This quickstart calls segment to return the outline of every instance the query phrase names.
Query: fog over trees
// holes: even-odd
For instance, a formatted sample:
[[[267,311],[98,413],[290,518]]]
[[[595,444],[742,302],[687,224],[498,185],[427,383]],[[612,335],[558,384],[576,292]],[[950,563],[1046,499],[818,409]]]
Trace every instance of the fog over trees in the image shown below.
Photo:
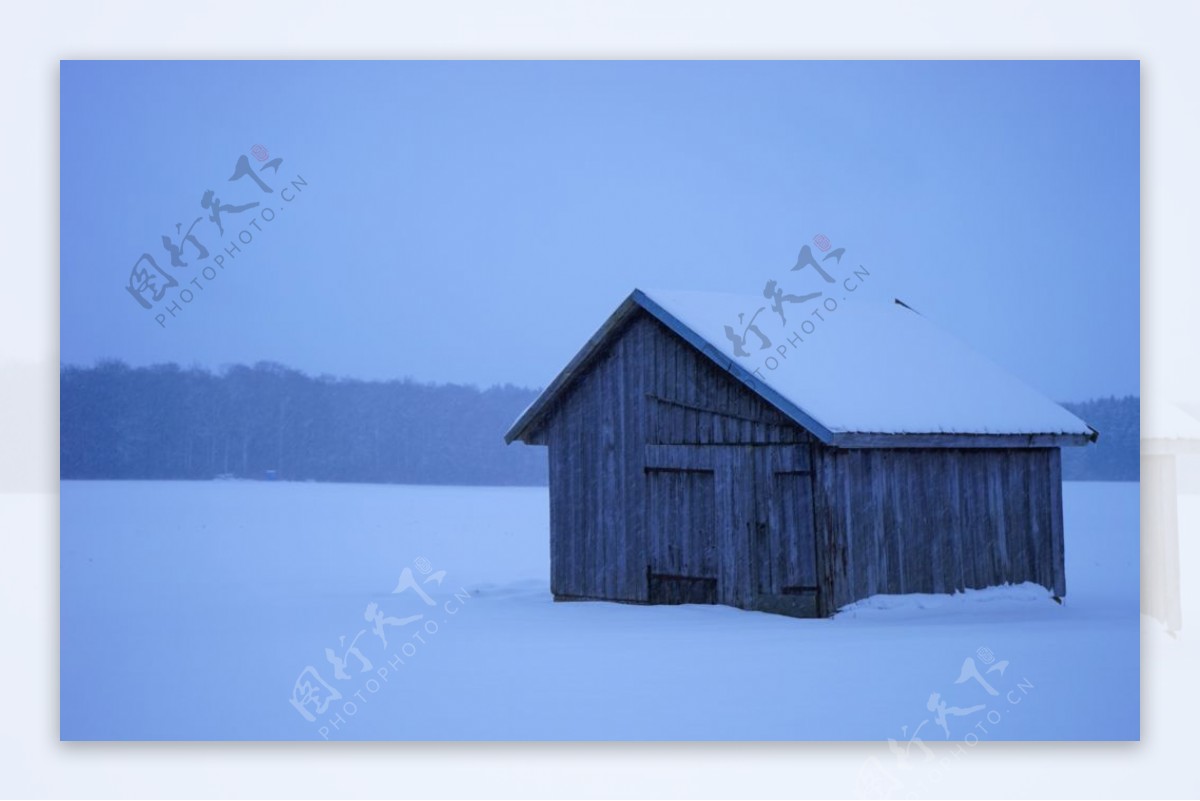
[[[281,480],[443,484],[536,485],[547,483],[545,450],[503,443],[503,433],[538,393],[508,385],[481,390],[470,386],[421,384],[410,380],[380,382],[310,376],[274,363],[227,367],[218,373],[168,364],[134,369],[120,362],[103,362],[91,368],[61,368],[61,478],[70,479],[210,479],[220,475],[261,479],[271,470]]]
[[[548,481],[545,449],[504,443],[503,434],[539,391],[508,385],[480,389],[472,386],[424,384],[410,380],[366,381],[325,376],[313,377],[275,363],[230,366],[218,372],[169,364],[135,368],[115,360],[89,367],[63,366],[60,373],[61,478],[66,479],[211,479],[219,476],[261,479],[271,474],[281,480],[480,485],[543,485]],[[1063,404],[1102,433],[1097,444],[1064,450],[1063,473],[1067,480],[1137,480],[1139,475],[1139,399],[1132,396]]]

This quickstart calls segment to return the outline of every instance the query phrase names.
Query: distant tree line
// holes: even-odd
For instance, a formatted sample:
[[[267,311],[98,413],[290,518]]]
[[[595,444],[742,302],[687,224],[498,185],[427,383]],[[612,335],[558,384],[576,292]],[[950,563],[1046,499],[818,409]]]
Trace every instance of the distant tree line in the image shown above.
[[[480,389],[471,386],[422,384],[411,380],[366,381],[307,375],[274,363],[230,367],[218,372],[169,364],[135,368],[113,360],[88,368],[63,366],[60,373],[61,478],[68,479],[209,479],[220,476],[261,479],[270,474],[282,480],[428,484],[546,485],[547,465],[544,448],[504,444],[502,434],[536,396],[538,391],[509,385]],[[1139,398],[1131,396],[1063,404],[1102,433],[1097,444],[1063,449],[1063,476],[1069,480],[1137,480],[1139,475]]]
[[[1138,481],[1140,474],[1140,398],[1136,396],[1110,397],[1062,405],[1101,433],[1098,441],[1083,447],[1068,447],[1063,449],[1062,465],[1064,480],[1079,480]]]
[[[60,370],[60,474],[63,479],[211,479],[215,477],[265,478],[270,470],[280,480],[437,484],[542,485],[548,481],[545,449],[504,443],[502,435],[538,392],[509,385],[480,390],[472,386],[422,384],[410,380],[366,381],[310,376],[274,363],[229,367],[217,373],[170,364],[133,368],[113,360],[88,368],[65,366]]]

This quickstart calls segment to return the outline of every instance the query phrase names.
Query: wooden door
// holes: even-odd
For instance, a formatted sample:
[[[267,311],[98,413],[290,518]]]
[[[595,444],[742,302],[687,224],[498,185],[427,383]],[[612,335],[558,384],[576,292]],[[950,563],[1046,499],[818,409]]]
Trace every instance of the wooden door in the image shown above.
[[[715,479],[713,470],[667,468],[663,469],[647,468],[650,548],[647,572],[649,603],[718,603],[719,556],[717,538]]]
[[[812,478],[806,453],[796,453],[801,449],[785,447],[760,449],[755,460],[756,498],[749,557],[752,567],[754,597],[751,608],[805,617],[814,617],[820,614],[820,605],[816,541],[813,520]]]

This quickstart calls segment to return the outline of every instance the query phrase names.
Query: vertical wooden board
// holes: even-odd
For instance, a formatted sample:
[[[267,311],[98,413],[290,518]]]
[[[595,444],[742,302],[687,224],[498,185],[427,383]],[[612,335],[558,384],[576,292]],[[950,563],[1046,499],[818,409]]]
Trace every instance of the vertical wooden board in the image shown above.
[[[567,588],[566,595],[582,595],[583,591],[578,540],[581,536],[579,501],[576,496],[575,478],[572,463],[578,444],[575,440],[572,422],[569,414],[564,410],[559,412],[555,419],[555,443],[554,450],[557,454],[561,480],[558,496],[563,513],[562,518],[563,528],[556,533],[563,547],[562,571]]]
[[[853,502],[853,483],[854,451],[833,451],[834,471],[834,495],[836,502],[833,510],[837,528],[841,533],[844,550],[844,577],[852,600],[860,597],[865,588],[865,575],[859,564],[863,550],[855,524],[856,512]]]
[[[861,503],[871,512],[867,521],[871,527],[879,562],[878,579],[879,592],[894,594],[901,592],[900,552],[902,543],[893,528],[888,494],[887,475],[892,468],[890,451],[877,450],[869,453],[870,476],[864,483]]]
[[[619,382],[621,357],[626,342],[622,337],[614,343],[611,356],[603,373],[603,392],[597,413],[604,422],[599,426],[604,435],[602,446],[604,470],[598,482],[601,526],[599,540],[598,559],[600,563],[599,582],[604,597],[617,598],[617,567],[616,552],[622,527],[617,521],[622,514],[618,462],[618,445],[621,434],[620,398],[617,386]]]
[[[663,397],[663,372],[665,368],[663,361],[663,350],[665,346],[662,337],[655,332],[649,339],[647,351],[653,355],[652,362],[647,366],[649,392],[656,396]],[[651,442],[658,444],[665,443],[662,418],[663,408],[660,404],[649,403],[649,407],[652,413],[649,419]]]
[[[704,408],[713,408],[712,396],[712,388],[717,382],[713,380],[710,374],[711,367],[706,358],[696,355],[697,364],[695,382],[693,389],[693,397],[697,406]]]
[[[750,512],[751,524],[749,531],[751,539],[748,557],[752,584],[751,594],[756,597],[761,594],[771,593],[777,577],[779,543],[776,529],[771,526],[768,499],[773,488],[771,482],[772,470],[770,453],[764,448],[752,448],[750,452],[750,472],[752,504]]]
[[[956,454],[956,493],[953,501],[957,523],[960,560],[960,574],[963,588],[974,588],[975,560],[975,549],[974,536],[971,526],[971,495],[973,484],[974,472],[971,466],[970,451],[960,450]]]
[[[735,530],[734,551],[735,572],[733,578],[737,590],[738,606],[752,609],[754,596],[754,578],[751,557],[752,544],[755,536],[756,516],[754,469],[754,450],[745,448],[728,448],[731,470],[725,475],[732,493],[737,525]]]
[[[704,476],[711,480],[711,474],[684,472],[676,472],[674,476],[675,496],[679,525],[679,529],[675,532],[678,570],[680,575],[702,577],[702,568],[704,541],[704,527],[697,507],[702,504],[700,485],[700,477]]]
[[[817,490],[814,502],[814,522],[819,538],[826,550],[827,580],[830,591],[828,614],[832,614],[839,608],[849,602],[853,589],[849,584],[846,576],[844,535],[840,530],[836,516],[839,503],[836,494],[836,474],[835,457],[831,449],[821,444],[814,446],[814,486]]]
[[[839,467],[843,454],[832,450],[827,450],[825,469],[826,496],[828,501],[827,511],[829,530],[832,538],[834,553],[833,577],[840,606],[854,600],[855,589],[853,585],[849,553],[849,534],[845,529],[842,516],[842,506],[845,501],[841,494],[842,485]]]
[[[715,457],[714,465],[715,483],[715,507],[718,535],[718,596],[722,604],[737,606],[738,597],[735,583],[736,573],[736,530],[737,523],[735,502],[729,477],[731,466],[728,462],[727,452],[723,450]]]
[[[871,520],[876,514],[868,502],[871,478],[870,467],[870,451],[856,450],[849,452],[847,460],[847,520],[854,537],[855,570],[863,582],[859,592],[869,595],[875,594],[882,578],[878,573],[880,561],[874,530]]]
[[[676,371],[677,367],[674,343],[664,338],[660,343],[661,351],[660,378],[660,396],[675,399],[678,383]],[[679,441],[676,421],[677,417],[677,409],[670,407],[665,407],[660,410],[663,428],[660,441],[667,443],[674,443]]]
[[[557,446],[553,440],[552,431],[548,433],[547,451],[549,490],[549,516],[550,540],[549,544],[551,593],[556,596],[567,593],[562,573],[562,568],[564,556],[562,532],[565,509],[559,496],[564,482],[557,464]]]
[[[897,464],[902,458],[899,454],[889,452],[884,459],[888,468],[880,480],[880,495],[883,504],[880,511],[884,514],[889,534],[895,544],[897,573],[900,594],[914,592],[915,588],[909,576],[916,554],[915,549],[910,545],[906,530],[905,513],[901,506],[896,487],[897,480],[896,476]]]
[[[816,446],[820,456],[816,459],[815,486],[819,487],[819,497],[815,512],[828,558],[828,581],[831,603],[827,613],[832,614],[839,608],[852,601],[854,589],[850,581],[848,568],[846,534],[840,522],[839,513],[841,501],[837,494],[840,486],[837,468],[837,456],[833,450],[822,446]]]
[[[1052,515],[1052,495],[1051,491],[1052,473],[1051,462],[1056,449],[1046,448],[1040,450],[1038,482],[1038,497],[1039,545],[1038,552],[1042,567],[1041,573],[1045,586],[1053,591],[1055,587],[1055,570]]]
[[[1029,494],[1029,500],[1027,512],[1027,527],[1028,531],[1027,546],[1033,580],[1052,591],[1053,585],[1048,543],[1049,534],[1047,514],[1048,472],[1048,463],[1045,450],[1030,450],[1025,453],[1024,460],[1028,466],[1026,484]]]
[[[929,541],[928,563],[933,590],[941,594],[948,591],[945,572],[947,550],[940,515],[940,500],[946,488],[935,485],[941,480],[941,453],[934,451],[924,451],[917,454],[918,462],[912,481],[913,504],[918,516],[918,523],[914,531],[915,536],[922,537]]]
[[[1049,450],[1048,468],[1049,506],[1049,535],[1053,573],[1053,586],[1055,594],[1061,599],[1066,596],[1065,556],[1062,499],[1061,452],[1057,447]]]
[[[611,457],[612,471],[605,479],[610,494],[606,500],[612,507],[608,516],[608,529],[605,538],[606,597],[623,598],[625,594],[623,590],[624,560],[627,549],[626,532],[626,512],[628,500],[626,496],[624,478],[629,466],[626,459],[625,442],[628,397],[625,379],[625,366],[629,361],[631,344],[628,337],[623,337],[615,350],[615,362],[612,369],[610,389],[615,423],[611,445],[612,453]]]
[[[935,542],[928,528],[928,510],[923,503],[920,491],[923,479],[921,471],[923,466],[922,454],[918,453],[901,460],[897,470],[899,503],[904,512],[906,549],[910,554],[910,583],[914,583],[916,592],[936,592],[936,585],[933,572]],[[914,591],[914,587],[910,587],[909,592]]]
[[[700,475],[687,472],[674,472],[665,474],[672,488],[669,516],[674,523],[673,529],[668,532],[669,541],[668,546],[672,573],[687,576],[699,576],[698,567],[701,555],[696,553],[702,535],[696,529],[698,515],[694,514],[694,506],[701,501],[697,494],[699,482],[693,481],[694,477]]]
[[[763,468],[761,483],[768,491],[761,501],[760,515],[766,516],[765,523],[770,533],[771,561],[771,582],[767,591],[773,594],[781,594],[784,587],[797,584],[796,575],[798,570],[795,540],[800,510],[796,506],[794,497],[795,493],[789,484],[795,480],[795,474],[780,472],[783,465],[780,452],[775,448],[763,448],[768,455]]]
[[[675,504],[675,500],[671,483],[672,474],[655,471],[649,471],[646,476],[650,487],[649,497],[651,505],[652,535],[651,557],[649,561],[649,570],[664,573],[678,573],[678,565],[674,563],[670,549],[670,524],[667,516]]]
[[[650,489],[649,493],[652,524],[652,542],[649,566],[650,571],[672,574],[680,573],[680,568],[674,558],[674,553],[671,548],[671,537],[670,512],[677,504],[673,484],[675,474],[651,470],[646,474]]]
[[[594,593],[599,597],[611,597],[610,577],[612,568],[607,559],[607,551],[611,540],[613,511],[610,487],[614,468],[612,446],[615,425],[612,392],[612,373],[610,361],[611,356],[605,356],[592,372],[593,394],[583,412],[590,425],[585,422],[585,431],[591,440],[599,470],[591,473],[591,487],[595,495],[595,537],[591,545],[595,565],[590,577],[594,584]]]
[[[726,383],[719,381],[708,381],[705,399],[705,404],[707,408],[722,409],[727,408],[727,402],[728,392]],[[710,442],[717,443],[726,441],[725,430],[726,421],[724,417],[719,415],[713,415],[708,422],[710,437]]]
[[[699,482],[702,488],[699,492],[700,503],[696,509],[702,526],[700,565],[700,575],[706,578],[719,576],[718,560],[717,521],[715,503],[715,473],[705,473],[700,475]]]
[[[936,453],[936,469],[927,488],[927,498],[936,517],[941,556],[940,569],[942,578],[943,592],[954,592],[958,587],[958,566],[955,554],[954,541],[955,537],[952,495],[951,464],[954,458],[953,451],[943,450]]]
[[[563,409],[564,423],[569,439],[568,447],[564,452],[564,467],[568,477],[568,494],[567,503],[571,511],[571,519],[568,540],[570,542],[572,559],[569,567],[572,583],[580,596],[586,595],[589,589],[587,582],[587,568],[585,550],[587,531],[587,499],[579,483],[578,461],[581,447],[581,433],[576,423],[575,415],[568,409]]]
[[[875,567],[872,584],[876,592],[883,593],[894,592],[893,564],[885,532],[884,509],[879,500],[882,493],[881,482],[885,473],[882,451],[877,450],[862,452],[863,473],[858,485],[856,502],[859,507],[859,524],[866,528],[874,557]]]
[[[946,477],[948,495],[945,505],[948,522],[948,532],[953,582],[953,590],[958,591],[965,589],[967,585],[966,566],[963,551],[965,533],[962,515],[962,493],[960,481],[960,473],[962,469],[962,451],[955,451],[948,456]]]
[[[1003,463],[1005,510],[1012,573],[1008,579],[1009,583],[1019,583],[1030,580],[1032,564],[1029,551],[1029,527],[1028,512],[1029,508],[1028,477],[1025,473],[1029,465],[1020,451],[1006,450],[1000,456]]]
[[[625,502],[623,521],[624,541],[619,555],[620,569],[620,598],[632,601],[645,601],[648,588],[644,579],[644,567],[646,550],[644,489],[646,481],[644,470],[645,442],[644,424],[646,412],[651,404],[647,402],[642,375],[646,361],[645,345],[646,319],[640,318],[630,327],[628,356],[623,365],[624,378],[625,420],[623,441],[622,478]]]
[[[966,529],[970,545],[968,552],[971,556],[974,580],[973,588],[981,588],[990,585],[996,572],[996,554],[994,542],[994,534],[995,524],[989,514],[989,506],[988,477],[984,458],[979,454],[972,453],[969,460],[969,479],[968,483],[970,504],[966,511]]]
[[[603,389],[603,373],[594,370],[587,378],[588,390],[576,408],[577,424],[583,446],[580,452],[587,457],[578,460],[578,483],[586,491],[588,509],[585,521],[587,536],[585,551],[587,561],[586,576],[590,597],[604,597],[604,565],[602,561],[602,551],[604,544],[604,516],[603,491],[607,480],[605,467],[604,436],[600,422],[596,417],[600,414],[600,400]]]
[[[788,502],[789,515],[786,522],[787,544],[786,570],[784,580],[787,586],[815,586],[820,593],[821,581],[817,552],[818,548],[814,526],[814,506],[812,473],[789,473],[789,482],[792,488],[792,495]]]
[[[684,569],[683,560],[684,538],[686,534],[686,499],[684,495],[684,474],[675,472],[662,473],[665,497],[663,541],[663,549],[666,555],[665,572],[673,574],[682,574]]]
[[[761,592],[768,591],[771,579],[773,553],[770,540],[771,532],[763,523],[760,513],[761,503],[764,487],[763,480],[763,453],[761,449],[753,448],[747,450],[749,474],[741,477],[733,477],[735,481],[749,482],[748,492],[747,511],[749,524],[747,528],[747,559],[749,587],[749,595],[756,596]]]
[[[1012,454],[1017,469],[1016,477],[1024,492],[1024,503],[1013,512],[1020,515],[1022,520],[1024,557],[1027,580],[1036,583],[1041,583],[1043,579],[1042,572],[1043,566],[1039,559],[1039,539],[1036,535],[1039,494],[1044,491],[1044,476],[1038,481],[1041,472],[1036,450],[1023,450]]]
[[[651,559],[649,567],[654,574],[700,578],[717,578],[716,551],[717,532],[714,495],[714,473],[704,471],[658,470],[652,469],[647,472],[647,479],[653,501],[651,507]]]
[[[891,466],[889,460],[891,453],[876,451],[870,454],[871,472],[869,483],[865,487],[864,506],[871,510],[870,522],[879,557],[878,593],[899,593],[900,589],[899,543],[892,543],[888,535],[887,490],[886,477]]]
[[[781,535],[780,549],[783,560],[779,567],[780,576],[775,592],[781,592],[784,587],[819,586],[816,557],[816,545],[813,528],[812,487],[810,475],[804,473],[780,472],[776,476],[779,516],[779,528]]]
[[[961,571],[957,524],[957,452],[948,450],[939,453],[939,473],[935,499],[942,534],[944,567],[943,572],[947,592],[954,592],[961,589]]]
[[[555,459],[559,478],[557,487],[551,487],[556,505],[560,511],[557,528],[552,532],[560,547],[560,577],[563,587],[563,594],[570,595],[578,594],[579,588],[576,583],[573,566],[575,556],[574,539],[576,530],[575,519],[575,504],[572,498],[572,478],[566,453],[574,446],[569,437],[569,420],[560,412],[555,416],[552,431],[551,457]]]
[[[771,455],[763,479],[763,486],[770,488],[769,497],[764,498],[766,523],[771,533],[772,561],[772,581],[769,592],[780,595],[785,587],[799,584],[800,557],[797,551],[798,529],[802,524],[801,515],[807,513],[811,521],[811,510],[801,510],[796,501],[793,485],[800,477],[806,481],[808,477],[779,471],[782,466],[778,449],[766,449]]]
[[[1009,540],[1013,548],[1013,573],[1009,581],[1013,583],[1028,581],[1037,581],[1030,549],[1029,512],[1030,485],[1028,471],[1028,464],[1025,451],[1004,451],[1003,456],[1006,480],[1006,516],[1008,523]]]
[[[877,491],[881,499],[880,514],[885,522],[885,527],[894,543],[898,577],[899,593],[910,593],[919,591],[919,586],[914,583],[913,575],[919,566],[922,552],[919,542],[914,542],[910,533],[911,519],[910,510],[905,507],[905,464],[907,460],[904,454],[894,450],[886,455],[887,468],[879,478],[879,487]]]
[[[928,542],[927,562],[933,593],[944,593],[947,589],[944,572],[945,560],[943,552],[943,539],[938,522],[936,509],[930,502],[934,500],[930,491],[938,476],[936,455],[929,453],[917,454],[915,467],[910,472],[910,481],[914,512],[917,517],[917,524],[913,532],[914,537],[923,539]]]
[[[1053,591],[1055,579],[1051,514],[1051,462],[1054,449],[1048,448],[1040,450],[1039,468],[1037,485],[1038,489],[1038,557],[1041,568],[1039,572],[1045,586]]]
[[[576,465],[580,444],[573,416],[565,402],[558,418],[565,446],[562,450],[562,459],[563,471],[566,477],[565,504],[569,510],[570,519],[564,539],[568,546],[570,560],[566,566],[570,574],[570,581],[573,588],[573,595],[584,595],[586,591],[583,560],[583,540],[585,536],[583,517],[585,499],[581,497],[577,483]]]
[[[576,541],[578,548],[577,568],[581,587],[585,596],[593,597],[597,595],[597,589],[594,585],[593,577],[598,566],[594,562],[592,551],[594,545],[595,507],[593,500],[594,484],[585,480],[584,460],[594,460],[596,454],[590,443],[577,405],[573,403],[570,410],[573,436],[577,444],[575,453],[571,459],[572,483],[574,487],[574,496],[577,500],[578,530]],[[585,379],[580,386],[586,386],[591,383]],[[595,464],[589,466],[590,470],[596,470]]]
[[[734,566],[732,579],[738,606],[750,609],[753,605],[753,590],[754,580],[751,559],[752,542],[755,535],[755,502],[753,450],[744,448],[721,449],[727,453],[728,469],[724,476],[732,496],[733,515],[735,522],[732,557]]]
[[[982,468],[985,484],[984,523],[987,527],[984,542],[990,557],[990,572],[986,577],[985,586],[992,586],[1002,583],[1010,568],[1005,539],[1006,527],[1004,512],[1002,477],[1003,473],[1001,466],[994,460],[985,460]]]
[[[585,500],[581,525],[584,536],[582,543],[582,551],[584,568],[582,574],[589,597],[602,597],[602,589],[598,584],[598,578],[601,568],[596,555],[600,526],[599,483],[590,479],[597,467],[597,460],[601,458],[595,433],[589,429],[585,421],[586,408],[576,409],[577,416],[582,418],[575,423],[582,444],[581,453],[587,454],[587,459],[575,460],[576,484]]]
[[[871,485],[870,504],[876,511],[877,524],[881,541],[885,550],[887,563],[887,592],[896,594],[905,592],[905,543],[899,520],[899,514],[891,492],[889,476],[895,468],[896,455],[889,451],[880,451],[876,457],[877,473],[873,478]]]
[[[993,576],[997,574],[997,561],[994,540],[995,522],[989,514],[990,493],[985,459],[979,454],[972,454],[971,463],[971,494],[975,502],[972,509],[971,526],[968,530],[972,537],[972,552],[975,556],[974,563],[974,570],[977,588],[991,585]]]

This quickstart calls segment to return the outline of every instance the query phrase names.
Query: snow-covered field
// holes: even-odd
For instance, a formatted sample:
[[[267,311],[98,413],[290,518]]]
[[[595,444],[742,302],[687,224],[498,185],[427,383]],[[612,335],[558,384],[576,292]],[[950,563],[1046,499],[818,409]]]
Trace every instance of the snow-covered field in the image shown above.
[[[61,736],[65,739],[753,739],[893,739],[914,754],[922,741],[1036,739],[1135,739],[1139,737],[1138,485],[1134,483],[1066,483],[1064,490],[1068,595],[1062,607],[1029,586],[947,597],[874,598],[827,620],[800,620],[721,607],[650,607],[604,603],[553,603],[548,593],[548,496],[543,488],[473,488],[242,482],[63,482],[61,492]],[[342,695],[318,713],[329,687]],[[325,649],[345,665],[339,680]],[[318,694],[297,708],[306,685]]]

